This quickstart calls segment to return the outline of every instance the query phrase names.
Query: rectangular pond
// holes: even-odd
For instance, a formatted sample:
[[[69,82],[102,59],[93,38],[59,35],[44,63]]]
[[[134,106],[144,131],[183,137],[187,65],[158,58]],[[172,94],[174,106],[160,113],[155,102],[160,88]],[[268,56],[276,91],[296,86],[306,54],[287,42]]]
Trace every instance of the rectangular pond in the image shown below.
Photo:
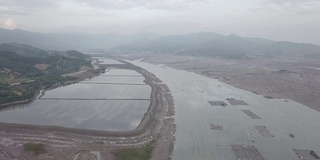
[[[102,63],[102,65],[105,64],[124,64],[114,59],[112,59],[104,57],[92,57],[98,59],[99,59],[101,65]]]
[[[125,76],[141,76],[141,74],[133,70],[119,69],[109,69],[111,70],[107,70],[104,75],[110,75],[108,76],[112,75]]]
[[[87,81],[94,82],[98,82],[113,83],[117,83],[134,84],[146,84],[143,82],[145,79],[144,77],[139,75],[137,76],[126,76],[110,75],[103,75],[101,76],[95,77],[89,80],[85,80]]]
[[[41,97],[41,99],[48,98],[62,98],[60,99],[67,98],[65,99],[72,98],[77,98],[82,99],[80,98],[86,99],[84,98],[95,99],[99,99],[103,98],[108,99],[148,99],[150,98],[151,88],[149,85],[134,85],[112,84],[105,84],[101,83],[95,84],[95,82],[92,83],[94,84],[89,84],[82,82],[68,86],[58,88],[45,92],[45,95]]]
[[[85,129],[101,130],[114,131],[126,131],[136,129],[148,108],[149,104],[149,100],[120,100],[122,101],[86,100],[82,101],[76,100],[63,101],[55,100],[37,100],[29,104],[11,107],[0,110],[0,122],[42,125],[49,125]]]

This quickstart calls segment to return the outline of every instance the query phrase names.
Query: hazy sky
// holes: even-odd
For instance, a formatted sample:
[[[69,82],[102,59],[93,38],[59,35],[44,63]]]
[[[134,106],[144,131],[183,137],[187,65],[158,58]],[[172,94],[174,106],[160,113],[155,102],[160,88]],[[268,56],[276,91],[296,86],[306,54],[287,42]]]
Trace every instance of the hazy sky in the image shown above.
[[[277,40],[288,40],[298,42],[309,42],[320,44],[320,0],[0,0],[0,20],[2,27],[11,29],[18,28],[31,31],[40,32],[78,32],[105,33],[114,32],[128,34],[138,32],[153,32],[163,34],[182,34],[194,32],[205,31],[215,32],[223,34],[235,33],[241,36],[250,37],[262,37]]]

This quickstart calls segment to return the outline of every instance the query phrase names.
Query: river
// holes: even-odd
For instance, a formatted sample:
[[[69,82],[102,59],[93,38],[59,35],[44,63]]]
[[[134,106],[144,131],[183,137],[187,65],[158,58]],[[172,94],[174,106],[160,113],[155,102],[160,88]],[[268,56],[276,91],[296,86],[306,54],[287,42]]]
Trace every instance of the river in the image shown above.
[[[154,74],[168,85],[174,98],[176,114],[175,117],[176,130],[175,135],[176,138],[172,160],[240,160],[244,159],[269,160],[300,160],[295,152],[303,154],[308,153],[312,150],[319,155],[320,151],[320,113],[305,106],[290,100],[280,99],[268,99],[245,90],[242,90],[221,82],[215,79],[211,79],[191,72],[173,69],[162,65],[155,65],[139,61],[131,61],[132,63],[145,69]],[[211,105],[208,101],[216,102],[220,101],[224,102],[227,106],[219,105]],[[230,102],[234,104],[235,102],[243,105],[231,105]]]

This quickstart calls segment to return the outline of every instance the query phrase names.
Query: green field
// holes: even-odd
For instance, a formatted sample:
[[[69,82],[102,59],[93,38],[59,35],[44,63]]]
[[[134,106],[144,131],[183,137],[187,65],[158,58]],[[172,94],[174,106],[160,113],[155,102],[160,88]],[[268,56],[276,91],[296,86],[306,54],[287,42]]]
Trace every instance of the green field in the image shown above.
[[[37,155],[39,155],[45,153],[46,153],[46,149],[45,151],[44,146],[43,144],[33,143],[27,143],[25,144],[24,145],[24,150],[33,152]]]
[[[144,147],[138,148],[126,148],[117,150],[116,155],[115,153],[116,159],[117,160],[149,160],[151,157],[152,152],[154,147],[149,145]]]
[[[9,84],[22,82],[26,81],[31,80],[30,78],[26,77],[13,77],[7,74],[4,75],[3,73],[1,76],[0,74],[0,84]]]

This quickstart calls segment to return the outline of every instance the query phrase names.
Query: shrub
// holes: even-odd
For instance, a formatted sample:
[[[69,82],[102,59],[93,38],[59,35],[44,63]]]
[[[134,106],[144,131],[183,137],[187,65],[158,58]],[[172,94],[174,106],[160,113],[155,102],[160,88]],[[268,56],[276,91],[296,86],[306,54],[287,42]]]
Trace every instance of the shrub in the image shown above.
[[[28,151],[32,151],[37,155],[39,155],[44,153],[47,151],[44,149],[44,145],[43,144],[35,143],[27,143],[25,144],[24,145],[24,150]]]

